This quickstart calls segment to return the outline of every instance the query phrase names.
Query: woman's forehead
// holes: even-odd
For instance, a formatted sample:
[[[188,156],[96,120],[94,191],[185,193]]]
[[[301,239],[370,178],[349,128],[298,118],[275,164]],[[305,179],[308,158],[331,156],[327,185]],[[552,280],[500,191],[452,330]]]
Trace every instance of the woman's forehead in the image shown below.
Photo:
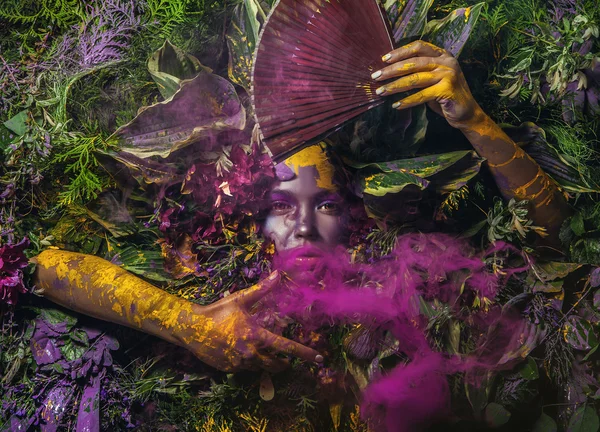
[[[335,191],[339,189],[334,183],[335,168],[330,161],[322,144],[317,144],[305,148],[296,153],[281,163],[276,168],[277,178],[283,182],[290,181],[299,176],[301,168],[314,168],[314,170],[302,170],[305,171],[313,171],[317,187],[326,190]]]

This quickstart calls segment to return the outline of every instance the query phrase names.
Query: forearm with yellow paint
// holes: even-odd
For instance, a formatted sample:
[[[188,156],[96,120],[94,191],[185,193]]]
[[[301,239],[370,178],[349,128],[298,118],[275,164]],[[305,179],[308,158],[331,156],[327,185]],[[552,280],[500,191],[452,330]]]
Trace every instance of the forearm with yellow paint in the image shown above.
[[[35,282],[40,294],[55,302],[75,311],[104,320],[128,326],[159,337],[169,342],[185,346],[181,339],[181,335],[194,327],[199,331],[204,324],[205,318],[193,312],[193,304],[170,294],[150,284],[119,267],[105,260],[94,256],[58,250],[45,250],[33,260],[37,263],[35,278]],[[189,322],[188,329],[181,328],[184,322]]]
[[[526,154],[491,118],[479,108],[470,120],[459,126],[478,154],[487,159],[487,163],[503,196],[507,199],[528,200],[531,219],[535,224],[546,228],[551,241],[557,242],[561,224],[569,214],[570,210],[564,196],[554,182],[531,157]]]

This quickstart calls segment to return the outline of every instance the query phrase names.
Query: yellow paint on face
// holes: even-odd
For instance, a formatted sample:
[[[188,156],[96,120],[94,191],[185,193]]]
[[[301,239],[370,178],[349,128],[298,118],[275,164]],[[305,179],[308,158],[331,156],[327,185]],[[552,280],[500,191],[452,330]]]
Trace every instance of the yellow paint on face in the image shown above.
[[[335,171],[334,167],[329,160],[325,151],[323,142],[305,148],[285,160],[284,163],[294,171],[296,175],[299,175],[299,169],[303,167],[314,167],[319,175],[316,181],[318,187],[324,189],[334,191],[338,189],[334,184],[333,180]]]

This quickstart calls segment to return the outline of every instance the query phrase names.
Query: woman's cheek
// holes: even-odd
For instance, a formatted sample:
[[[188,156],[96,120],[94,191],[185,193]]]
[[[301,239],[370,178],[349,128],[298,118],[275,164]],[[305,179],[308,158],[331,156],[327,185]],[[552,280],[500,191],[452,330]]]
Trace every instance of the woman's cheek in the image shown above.
[[[264,234],[266,238],[274,242],[276,250],[280,251],[285,250],[287,244],[290,236],[292,234],[292,230],[286,222],[287,218],[283,216],[272,215],[267,217],[264,226]]]

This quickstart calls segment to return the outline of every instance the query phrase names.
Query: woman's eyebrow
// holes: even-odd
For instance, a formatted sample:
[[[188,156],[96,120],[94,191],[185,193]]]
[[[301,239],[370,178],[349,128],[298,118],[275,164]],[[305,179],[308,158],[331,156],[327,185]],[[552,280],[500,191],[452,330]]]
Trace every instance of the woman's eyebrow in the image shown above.
[[[343,199],[341,195],[337,193],[328,191],[323,191],[316,195],[316,198],[320,200],[330,200],[334,201]]]
[[[279,190],[275,189],[270,192],[269,197],[271,199],[287,199],[291,197],[291,194],[288,192],[283,190]]]

